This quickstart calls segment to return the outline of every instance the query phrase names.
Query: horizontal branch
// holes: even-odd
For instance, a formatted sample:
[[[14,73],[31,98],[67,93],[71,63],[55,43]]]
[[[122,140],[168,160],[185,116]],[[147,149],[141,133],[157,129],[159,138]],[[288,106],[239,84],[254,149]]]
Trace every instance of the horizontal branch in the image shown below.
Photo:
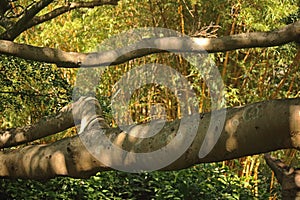
[[[76,2],[69,2],[65,5],[58,8],[45,14],[40,16],[35,16],[49,4],[53,2],[53,0],[41,0],[35,3],[27,10],[25,9],[24,15],[14,24],[12,24],[12,21],[8,21],[3,17],[0,21],[0,25],[3,20],[2,26],[8,28],[5,32],[1,34],[0,38],[12,41],[23,32],[28,29],[39,24],[50,20],[60,15],[72,10],[80,8],[93,8],[98,6],[107,5],[117,5],[119,0],[99,0]],[[7,25],[8,22],[11,22],[9,27]],[[5,19],[7,22],[4,24]]]
[[[75,125],[80,125],[80,121],[82,117],[77,114],[78,112],[83,113],[87,113],[95,107],[90,108],[89,110],[87,106],[84,107],[84,110],[80,110],[80,105],[84,99],[79,99],[79,100],[62,108],[56,116],[44,118],[35,124],[22,127],[15,128],[4,130],[0,130],[0,148],[4,148],[11,147],[23,144],[55,134],[65,130],[74,126]],[[90,121],[89,115],[86,114],[87,119],[84,121]],[[95,117],[100,117],[100,114]],[[103,111],[97,111],[101,113]],[[84,124],[83,127],[84,129]]]
[[[23,16],[9,29],[4,32],[1,36],[1,38],[8,40],[13,40],[24,31],[27,29],[26,24],[38,13],[53,1],[54,0],[40,0],[40,1],[33,4],[29,9],[25,11]]]
[[[79,136],[63,139],[54,143],[45,145],[35,145],[17,149],[0,152],[0,177],[40,179],[44,179],[60,176],[67,176],[81,178],[85,178],[103,170],[111,170],[110,166],[106,165],[105,162],[114,163],[118,163],[118,166],[129,166],[134,165],[140,160],[136,157],[131,157],[129,152],[142,153],[153,152],[160,149],[162,150],[158,152],[164,152],[163,147],[174,141],[178,134],[182,137],[170,152],[180,151],[181,145],[190,135],[189,131],[191,127],[180,120],[176,120],[172,122],[166,122],[160,131],[152,137],[148,138],[138,138],[133,135],[142,134],[150,130],[155,124],[153,123],[136,125],[124,132],[118,128],[106,128],[100,123],[103,128],[101,132],[99,127],[95,126],[95,118],[88,114],[87,110],[93,108],[92,104],[88,104],[89,98],[82,101],[74,115],[76,119],[80,115],[85,124],[81,129]],[[275,100],[257,103],[237,108],[232,108],[228,109],[224,126],[217,125],[210,133],[209,128],[211,117],[211,112],[201,115],[200,124],[193,124],[197,129],[196,134],[191,143],[180,157],[171,162],[160,170],[176,170],[186,168],[199,163],[221,161],[251,155],[268,152],[280,149],[293,148],[300,149],[300,118],[299,114],[300,110],[300,99],[287,99],[283,100]],[[221,129],[221,134],[210,152],[203,159],[198,156],[207,133],[211,139],[215,137],[214,131]],[[105,146],[102,140],[97,140],[100,138],[104,139],[106,138],[119,148],[126,151],[121,153],[111,148],[113,145]],[[146,166],[154,164],[170,157],[154,157],[147,158]],[[99,153],[104,152],[104,155],[98,157],[90,153],[94,151]],[[184,135],[178,131],[180,127],[187,132]],[[92,151],[88,146],[94,147]],[[212,142],[208,139],[208,143]]]
[[[95,1],[81,2],[68,2],[67,5],[65,5],[55,9],[52,11],[40,16],[35,16],[26,26],[27,29],[37,25],[39,24],[50,20],[56,18],[56,17],[61,15],[72,10],[80,8],[93,8],[98,6],[107,5],[117,5],[117,4],[119,0],[93,0]]]
[[[32,125],[28,125],[23,127],[16,128],[4,130],[0,130],[0,148],[3,148],[15,146],[33,141],[41,138],[58,133],[74,126],[74,121],[72,113],[72,107],[75,105],[71,104],[66,106],[59,112],[57,116],[53,117],[50,117],[43,119],[37,123]]]
[[[205,51],[209,53],[221,52],[244,48],[263,47],[268,47],[282,45],[294,41],[299,42],[300,34],[300,21],[295,22],[295,23],[288,25],[281,29],[270,32],[260,32],[246,33],[216,38],[199,38],[177,37],[170,37],[146,39],[129,46],[114,50],[90,53],[83,53],[67,52],[56,49],[45,47],[37,47],[23,44],[19,44],[4,40],[0,40],[0,54],[10,55],[26,59],[49,63],[53,63],[61,67],[76,68],[84,65],[84,67],[95,66],[101,66],[114,65],[147,55],[162,52],[189,52],[202,53]]]

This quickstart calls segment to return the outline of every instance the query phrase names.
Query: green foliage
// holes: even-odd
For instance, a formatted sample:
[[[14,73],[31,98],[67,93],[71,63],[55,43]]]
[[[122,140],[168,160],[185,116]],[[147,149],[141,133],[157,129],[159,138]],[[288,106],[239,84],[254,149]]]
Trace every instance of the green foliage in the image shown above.
[[[41,46],[49,46],[68,51],[75,51],[86,52],[94,51],[103,40],[121,32],[134,28],[145,27],[160,27],[169,28],[189,35],[193,34],[211,23],[222,27],[215,33],[219,36],[252,31],[267,31],[275,29],[299,19],[299,6],[296,0],[279,1],[275,0],[250,1],[242,0],[226,1],[222,0],[204,1],[187,0],[183,1],[161,0],[163,1],[123,0],[115,7],[108,6],[91,9],[80,9],[66,14],[29,30],[17,38],[18,42]],[[258,198],[265,199],[272,195],[279,196],[278,184],[274,186],[273,190],[269,191],[271,179],[269,168],[265,165],[260,165],[258,180],[253,177],[238,177],[238,172],[228,168],[223,168],[218,164],[205,164],[185,170],[174,172],[159,172],[136,174],[130,174],[119,172],[103,172],[86,180],[67,178],[56,178],[44,183],[34,181],[8,180],[1,180],[1,190],[3,198],[20,199],[200,199],[254,199],[254,184],[258,185]],[[0,111],[1,115],[0,122],[2,128],[8,128],[33,123],[40,118],[54,113],[71,100],[71,93],[75,78],[75,70],[61,70],[51,65],[32,62],[5,56],[0,56]],[[268,99],[291,97],[299,97],[300,86],[299,79],[299,65],[293,65],[293,59],[297,50],[296,44],[288,44],[278,47],[240,50],[216,54],[212,56],[223,77],[227,90],[226,98],[228,106],[237,106]],[[113,123],[110,111],[110,99],[113,85],[118,81],[123,74],[138,65],[150,62],[165,64],[170,66],[186,76],[199,97],[199,104],[202,111],[208,111],[210,101],[209,92],[199,72],[191,67],[178,56],[164,54],[151,56],[106,69],[102,77],[101,83],[98,87],[97,95],[106,115],[106,119]],[[170,98],[166,91],[149,85],[137,92],[131,102],[137,121],[146,121],[148,113],[141,113],[142,108],[148,102],[155,103],[166,102],[172,104],[168,108],[173,118],[177,117],[175,98]],[[51,11],[59,6],[61,1],[55,1],[54,6],[46,8]],[[182,13],[179,12],[179,6],[183,6]]]
[[[0,100],[2,103],[0,104],[1,122],[2,120],[1,128],[9,128],[37,122],[42,117],[50,115],[56,112],[70,101],[71,93],[71,88],[62,71],[57,69],[52,65],[39,63],[6,56],[0,56]]]
[[[221,164],[203,164],[185,170],[166,172],[153,172],[149,173],[133,174],[121,172],[102,172],[90,178],[85,180],[69,178],[56,178],[43,183],[35,181],[25,180],[16,180],[12,181],[6,180],[1,180],[0,185],[2,195],[12,199],[104,199],[194,199],[251,199],[255,198],[253,191],[254,180],[248,181],[245,185],[245,179],[237,176],[233,171],[226,167],[222,167]],[[267,199],[269,194],[263,187],[258,194],[261,199]]]

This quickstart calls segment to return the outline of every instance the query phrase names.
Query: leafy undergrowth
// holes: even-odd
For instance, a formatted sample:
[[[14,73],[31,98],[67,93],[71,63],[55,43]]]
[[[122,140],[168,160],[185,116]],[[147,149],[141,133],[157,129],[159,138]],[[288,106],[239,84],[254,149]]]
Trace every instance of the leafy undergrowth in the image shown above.
[[[1,180],[1,189],[0,199],[266,199],[271,195],[268,190],[270,181],[268,176],[261,176],[258,183],[258,193],[255,198],[254,189],[255,181],[243,178],[239,178],[233,171],[226,167],[225,168],[219,163],[213,164],[206,164],[198,165],[189,169],[169,172],[157,172],[134,174],[113,171],[109,172],[102,172],[88,179],[58,178],[52,179],[46,182],[40,182],[28,180]]]

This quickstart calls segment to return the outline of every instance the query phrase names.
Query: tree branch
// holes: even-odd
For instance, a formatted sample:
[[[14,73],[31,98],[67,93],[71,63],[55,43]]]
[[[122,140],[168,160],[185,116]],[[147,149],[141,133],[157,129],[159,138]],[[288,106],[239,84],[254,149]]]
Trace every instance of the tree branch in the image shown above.
[[[51,135],[58,133],[74,126],[74,121],[72,113],[72,108],[73,104],[69,104],[71,105],[66,106],[59,112],[57,116],[53,117],[49,117],[45,119],[43,119],[37,123],[32,125],[28,125],[23,127],[16,128],[4,130],[0,130],[0,148],[3,148],[15,146],[36,140]]]
[[[34,26],[54,18],[69,11],[80,8],[93,8],[97,6],[108,5],[117,5],[117,4],[119,0],[96,0],[85,2],[70,2],[66,5],[58,8],[41,16],[36,16],[36,14],[46,7],[48,5],[54,1],[52,0],[41,0],[33,5],[29,10],[25,11],[25,13],[22,18],[19,19],[17,23],[1,35],[0,38],[11,41],[13,40],[19,35],[26,30]]]
[[[1,1],[0,2],[0,19],[2,19],[7,11],[12,8],[11,7],[11,6],[8,0],[3,0]]]
[[[54,63],[61,67],[75,68],[80,67],[88,67],[114,65],[147,55],[157,53],[170,51],[175,52],[186,52],[203,53],[204,50],[210,53],[221,52],[244,48],[263,47],[268,47],[282,45],[291,42],[298,42],[300,37],[300,21],[286,26],[281,29],[270,32],[260,32],[246,33],[216,38],[198,38],[176,37],[152,38],[143,40],[132,45],[124,47],[119,49],[107,51],[90,53],[86,54],[85,53],[67,52],[56,49],[45,47],[36,47],[28,45],[16,43],[4,40],[0,40],[0,54],[10,55],[26,59],[49,63]]]
[[[268,154],[265,154],[265,158],[266,162],[271,169],[274,173],[278,181],[282,187],[282,199],[296,199],[300,198],[300,169],[296,169],[288,166],[281,161],[282,160],[277,160],[273,157]]]
[[[67,5],[57,8],[56,9],[41,16],[37,16],[32,19],[27,25],[27,29],[31,27],[35,26],[39,24],[50,20],[57,17],[58,16],[75,9],[82,8],[93,8],[98,6],[107,5],[117,5],[119,0],[93,0],[95,1],[85,2],[69,2]]]
[[[58,133],[74,126],[75,125],[79,125],[81,118],[81,114],[84,113],[86,118],[85,121],[91,121],[92,116],[88,115],[95,107],[93,106],[89,108],[88,106],[83,106],[85,107],[79,106],[85,104],[82,102],[87,100],[84,98],[82,98],[77,101],[64,107],[60,111],[56,116],[52,117],[48,117],[39,121],[39,122],[35,124],[22,127],[4,130],[0,130],[0,148],[5,148],[27,143],[39,139],[44,138],[44,137]],[[99,105],[98,107],[98,113],[102,113]],[[100,118],[100,114],[95,117]],[[86,125],[83,124],[83,130]],[[80,110],[82,108],[85,110]]]
[[[1,35],[1,39],[2,38],[6,40],[13,40],[20,34],[27,29],[27,28],[26,24],[38,13],[53,1],[54,0],[40,0],[40,1],[31,6],[30,9],[26,10],[23,16],[18,20],[16,24]]]
[[[195,164],[206,162],[213,162],[225,160],[288,148],[295,148],[299,149],[300,145],[299,123],[300,119],[300,99],[287,99],[283,100],[275,100],[257,103],[237,108],[228,108],[224,127],[220,127],[222,132],[220,137],[210,153],[203,158],[200,159],[198,155],[206,134],[214,134],[214,132],[209,133],[208,128],[211,118],[211,114],[207,113],[201,116],[200,124],[195,124],[198,129],[197,133],[192,143],[180,158],[179,158],[161,170],[176,170],[190,167]],[[68,176],[80,178],[85,178],[94,174],[99,171],[108,170],[112,170],[93,156],[83,143],[81,136],[70,137],[50,144],[29,146],[13,150],[5,151],[0,152],[0,177],[40,179],[46,179],[58,176]],[[96,139],[105,135],[114,145],[129,152],[152,152],[163,147],[171,141],[178,133],[178,127],[187,125],[181,124],[179,119],[172,122],[166,122],[160,132],[149,138],[137,138],[132,136],[149,130],[154,124],[142,124],[131,127],[127,133],[117,128],[107,128],[102,118],[97,116],[98,111],[93,113],[90,109],[100,109],[98,103],[92,98],[84,98],[74,113],[75,118],[81,118],[81,133],[90,144],[97,149],[105,148],[101,142]],[[127,155],[112,151],[113,156],[105,155],[105,159],[111,162],[117,162],[122,166],[131,165],[135,163],[137,158],[132,158]],[[151,157],[148,163],[154,163],[158,161]],[[100,126],[96,126],[95,119],[100,119]],[[181,139],[185,139],[190,135],[185,133]],[[100,127],[104,128],[102,133],[99,129]],[[184,130],[190,130],[188,126]],[[176,145],[176,149],[181,148]],[[162,160],[166,158],[156,158]]]

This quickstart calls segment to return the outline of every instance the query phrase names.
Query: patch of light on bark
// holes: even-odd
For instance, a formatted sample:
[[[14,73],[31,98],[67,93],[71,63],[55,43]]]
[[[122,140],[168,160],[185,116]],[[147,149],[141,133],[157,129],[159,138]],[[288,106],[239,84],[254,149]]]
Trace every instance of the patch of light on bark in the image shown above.
[[[209,44],[209,40],[206,38],[193,38],[194,42],[198,45],[203,48],[204,47],[208,45]]]

